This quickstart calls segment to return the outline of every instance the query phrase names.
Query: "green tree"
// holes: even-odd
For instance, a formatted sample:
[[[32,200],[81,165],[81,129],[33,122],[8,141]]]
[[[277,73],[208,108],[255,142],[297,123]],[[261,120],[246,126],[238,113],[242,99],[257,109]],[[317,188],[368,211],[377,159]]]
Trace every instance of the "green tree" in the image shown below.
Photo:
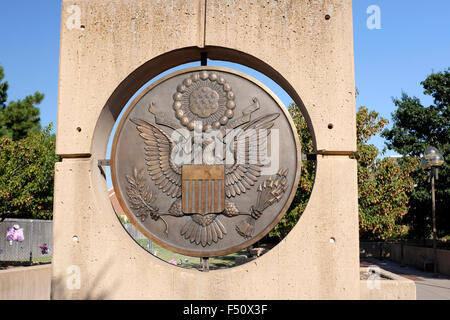
[[[401,220],[408,210],[408,195],[412,190],[414,183],[409,174],[417,167],[417,160],[413,158],[407,158],[396,160],[388,158],[378,159],[379,151],[374,145],[368,144],[370,138],[379,133],[387,123],[379,114],[361,106],[357,114],[357,151],[354,156],[358,163],[358,188],[359,208],[360,236],[367,239],[384,239],[397,237],[405,233],[405,227],[401,225]],[[293,201],[287,213],[269,235],[280,239],[284,238],[295,225],[304,211],[312,191],[315,174],[315,161],[303,161],[299,185]],[[313,153],[313,147],[311,137],[305,120],[297,106],[293,103],[288,109],[295,123],[301,144],[303,153]]]
[[[26,137],[20,140],[15,141],[10,138],[5,136],[0,138],[0,221],[8,217],[51,219],[53,206],[53,191],[54,165],[58,158],[55,154],[55,135],[51,133],[51,125],[40,132],[35,133],[31,133]]]
[[[55,136],[51,132],[51,125],[41,131],[39,114],[40,110],[35,106],[42,102],[44,95],[38,92],[23,99],[7,103],[8,82],[4,81],[4,69],[0,66],[0,221],[5,218],[13,216],[23,218],[35,218],[48,219],[52,218],[53,195],[54,163],[59,160],[55,153]]]
[[[450,95],[450,69],[431,74],[421,84],[424,89],[424,94],[433,97],[434,103],[426,108],[417,97],[411,97],[404,92],[400,99],[394,97],[393,101],[397,109],[392,115],[393,121],[392,129],[385,129],[381,135],[387,139],[387,147],[403,155],[420,157],[429,145],[433,146],[439,149],[447,161],[439,172],[439,179],[436,183],[436,214],[438,233],[441,237],[450,234],[450,216],[447,211],[450,206],[450,166],[448,162],[450,155],[450,111],[449,107]],[[431,231],[431,190],[427,172],[419,168],[413,175],[416,186],[410,197],[410,209],[404,220],[410,227],[410,238],[428,238]]]
[[[315,174],[315,161],[302,161],[301,176],[297,190],[288,212],[280,221],[270,233],[270,236],[282,239],[286,236],[295,225],[300,218],[305,209],[312,191]],[[297,105],[293,103],[289,107],[289,112],[295,124],[299,138],[303,154],[313,153],[313,145],[312,140],[306,121]]]
[[[404,235],[407,227],[401,224],[402,218],[408,211],[409,194],[413,191],[414,183],[410,175],[417,168],[418,160],[409,157],[396,160],[389,158],[379,159],[379,150],[373,145],[369,143],[370,138],[379,133],[388,122],[375,111],[370,111],[364,107],[360,107],[357,114],[357,151],[354,157],[357,161],[358,173],[358,191],[359,213],[360,238],[374,240],[395,238]]]
[[[40,116],[40,110],[35,106],[41,103],[44,98],[43,94],[36,92],[32,95],[29,95],[22,100],[12,101],[7,104],[7,98],[8,82],[3,82],[4,76],[4,72],[3,67],[0,67],[0,136],[7,136],[14,140],[18,140],[24,138],[31,132],[36,133],[41,130],[39,114]]]

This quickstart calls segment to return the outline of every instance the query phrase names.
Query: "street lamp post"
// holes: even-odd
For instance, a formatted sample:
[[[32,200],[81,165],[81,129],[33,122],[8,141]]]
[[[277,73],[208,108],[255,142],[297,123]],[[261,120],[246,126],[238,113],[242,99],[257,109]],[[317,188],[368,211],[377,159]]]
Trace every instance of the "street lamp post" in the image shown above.
[[[433,264],[434,268],[433,273],[433,277],[438,277],[437,268],[437,240],[436,217],[435,192],[435,180],[438,180],[438,169],[444,164],[444,159],[442,155],[436,148],[432,147],[428,147],[425,151],[424,156],[421,161],[421,164],[424,169],[431,169],[430,176],[431,174],[432,210],[432,222],[433,244]]]

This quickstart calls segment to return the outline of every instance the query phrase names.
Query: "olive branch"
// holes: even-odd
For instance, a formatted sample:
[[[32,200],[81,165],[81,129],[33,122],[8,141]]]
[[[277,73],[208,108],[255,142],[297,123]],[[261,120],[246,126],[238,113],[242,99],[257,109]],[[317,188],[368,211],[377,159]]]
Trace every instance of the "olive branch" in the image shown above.
[[[145,173],[145,170],[138,171],[135,167],[133,171],[133,176],[126,175],[126,178],[129,184],[127,188],[127,195],[135,216],[139,218],[143,222],[149,217],[156,221],[160,219],[164,222],[165,226],[165,234],[168,235],[168,225],[166,221],[162,218],[158,208],[152,205],[157,199],[153,194],[148,186],[146,186],[143,178]]]

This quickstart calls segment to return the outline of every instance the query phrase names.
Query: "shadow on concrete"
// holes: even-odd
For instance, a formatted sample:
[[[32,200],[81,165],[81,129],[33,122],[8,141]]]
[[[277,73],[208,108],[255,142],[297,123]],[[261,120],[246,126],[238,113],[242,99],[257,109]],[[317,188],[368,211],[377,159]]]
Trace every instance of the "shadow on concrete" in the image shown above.
[[[107,274],[107,271],[110,267],[112,263],[113,257],[110,257],[103,265],[101,269],[103,271],[98,273],[86,288],[86,282],[83,282],[83,274],[81,274],[81,280],[80,289],[69,289],[67,285],[67,277],[59,277],[52,279],[51,296],[51,300],[102,300],[109,299],[111,296],[112,290],[119,290],[118,284],[122,281],[116,279],[111,283],[112,279],[105,281],[104,279]],[[101,283],[107,283],[107,289],[98,290],[102,287]]]

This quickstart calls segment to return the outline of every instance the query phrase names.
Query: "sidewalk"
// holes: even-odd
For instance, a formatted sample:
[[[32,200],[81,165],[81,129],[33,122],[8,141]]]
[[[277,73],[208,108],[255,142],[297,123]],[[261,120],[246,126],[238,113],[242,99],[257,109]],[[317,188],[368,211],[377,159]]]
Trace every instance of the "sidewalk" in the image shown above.
[[[420,270],[407,266],[403,267],[398,263],[388,260],[382,260],[366,258],[360,262],[361,267],[366,267],[372,265],[376,265],[383,269],[409,279],[414,281],[416,285],[417,300],[450,300],[450,277],[439,275],[439,278],[433,278],[431,273]]]

